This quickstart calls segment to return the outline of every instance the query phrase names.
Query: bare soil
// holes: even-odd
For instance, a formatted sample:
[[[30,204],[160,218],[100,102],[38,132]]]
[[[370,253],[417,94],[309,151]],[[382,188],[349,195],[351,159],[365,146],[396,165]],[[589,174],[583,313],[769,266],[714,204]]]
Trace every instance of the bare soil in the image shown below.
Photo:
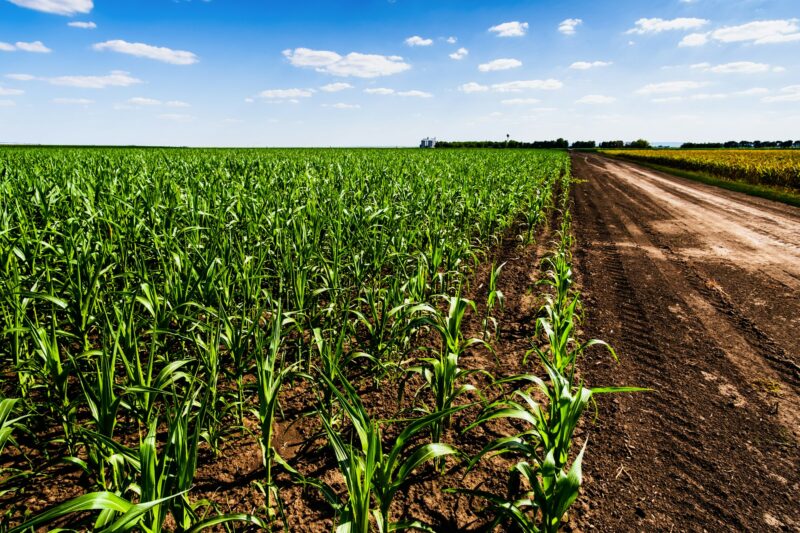
[[[735,193],[596,155],[574,154],[573,174],[583,182],[573,187],[576,270],[582,287],[587,335],[610,341],[620,355],[619,365],[590,354],[581,368],[591,385],[634,385],[653,388],[652,392],[600,398],[598,422],[591,427],[584,469],[587,477],[583,498],[588,504],[577,519],[582,528],[605,531],[800,531],[800,400],[800,209]]]

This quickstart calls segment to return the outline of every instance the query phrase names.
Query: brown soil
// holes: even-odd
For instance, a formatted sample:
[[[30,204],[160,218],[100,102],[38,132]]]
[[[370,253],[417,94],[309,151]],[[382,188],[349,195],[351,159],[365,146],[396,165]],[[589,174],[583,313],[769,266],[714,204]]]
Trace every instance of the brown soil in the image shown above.
[[[576,268],[582,288],[588,334],[608,341],[616,348],[621,360],[617,365],[598,355],[589,355],[582,366],[590,385],[635,385],[653,388],[652,392],[600,398],[598,422],[591,428],[584,469],[587,479],[582,500],[588,502],[577,521],[583,528],[604,531],[800,531],[800,400],[800,358],[800,209],[731,192],[599,156],[573,155],[573,173],[583,181],[573,189]]]

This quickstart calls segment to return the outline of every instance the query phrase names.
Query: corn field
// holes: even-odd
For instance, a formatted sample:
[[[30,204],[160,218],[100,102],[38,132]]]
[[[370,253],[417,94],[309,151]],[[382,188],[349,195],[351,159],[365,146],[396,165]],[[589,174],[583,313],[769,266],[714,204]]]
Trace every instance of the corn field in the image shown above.
[[[739,181],[755,185],[767,185],[787,189],[800,190],[800,151],[794,150],[736,150],[608,150],[603,152],[610,155],[619,156],[637,161],[662,165],[684,170],[703,172],[734,181]]]
[[[529,531],[555,531],[580,490],[582,452],[572,449],[572,434],[592,394],[635,389],[587,389],[575,369],[581,352],[600,341],[578,340],[579,296],[572,288],[568,197],[570,181],[569,156],[559,151],[257,150],[5,148],[0,150],[0,450],[5,458],[0,475],[0,532],[62,527],[100,531],[197,531],[205,529],[289,529],[278,473],[323,496],[337,531],[432,530],[428,524],[394,515],[393,500],[424,469],[440,473],[456,462],[470,469],[493,453],[516,455],[515,472],[523,479],[514,498],[465,488],[485,502],[491,526]],[[497,319],[486,315],[481,336],[467,339],[462,320],[476,313],[475,303],[465,298],[475,273],[504,235],[514,231],[521,247],[535,241],[554,211],[560,213],[561,227],[545,266],[544,303],[536,325],[536,347],[526,357],[530,374],[492,377],[488,387],[503,393],[489,402],[473,378],[486,369],[463,367],[463,355],[472,350],[490,350]],[[196,494],[195,476],[207,458],[223,453],[225,441],[240,439],[246,427],[259,442],[262,471],[254,486],[264,493],[264,507],[229,514]],[[297,471],[274,445],[286,387],[306,387],[307,407],[343,480],[339,487]],[[503,416],[522,420],[531,427],[487,445],[481,453],[471,458],[449,441],[455,418],[466,416],[477,408],[467,431]],[[413,410],[398,410],[391,439],[384,436],[387,422],[376,418],[358,392],[365,379],[389,387],[415,383]],[[27,505],[26,486],[57,462],[81,473],[82,492],[48,506]],[[504,302],[496,284],[503,266],[492,265],[489,311]],[[425,357],[410,356],[425,339],[435,339]]]

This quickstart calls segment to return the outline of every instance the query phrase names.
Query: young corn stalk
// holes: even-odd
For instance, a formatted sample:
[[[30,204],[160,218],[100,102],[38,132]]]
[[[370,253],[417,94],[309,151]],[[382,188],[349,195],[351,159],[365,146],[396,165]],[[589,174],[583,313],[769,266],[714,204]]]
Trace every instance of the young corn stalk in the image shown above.
[[[343,506],[333,491],[324,486],[323,493],[338,513],[338,532],[367,533],[373,530],[371,524],[381,533],[406,529],[430,529],[418,521],[395,522],[391,516],[390,508],[395,495],[408,483],[413,472],[427,462],[443,458],[449,455],[461,455],[453,446],[439,443],[430,443],[415,447],[413,443],[417,435],[430,429],[439,421],[466,407],[452,408],[409,421],[388,451],[384,451],[381,423],[372,419],[352,385],[340,374],[341,390],[324,375],[322,379],[351,423],[354,434],[349,443],[342,437],[340,428],[334,427],[335,415],[321,403],[319,414],[348,490],[348,500]]]
[[[502,269],[506,264],[505,262],[496,267],[494,262],[491,267],[486,304],[486,315],[483,320],[483,340],[487,342],[489,334],[488,330],[490,322],[493,325],[495,338],[497,335],[498,327],[498,323],[496,318],[492,316],[492,312],[497,304],[502,312],[504,308],[505,302],[505,294],[497,288],[497,282]]]
[[[445,431],[450,425],[451,418],[450,413],[455,401],[461,396],[470,391],[477,391],[476,387],[463,381],[470,375],[476,373],[489,374],[482,370],[467,370],[459,367],[459,360],[470,347],[477,345],[489,347],[483,340],[475,338],[465,339],[462,330],[462,322],[468,307],[475,311],[475,303],[460,296],[445,297],[449,304],[447,316],[443,314],[435,308],[425,305],[416,306],[409,311],[413,313],[421,312],[426,314],[413,322],[413,327],[430,326],[439,334],[441,341],[440,349],[435,357],[427,357],[419,359],[422,364],[408,368],[408,371],[420,375],[424,381],[423,387],[417,391],[416,396],[427,389],[433,397],[433,404],[422,411],[433,414],[447,413],[440,417],[435,417],[430,425],[431,443],[438,443],[442,441]],[[441,470],[444,466],[444,462],[440,460],[437,464]]]
[[[262,460],[265,471],[265,485],[267,489],[267,507],[272,513],[273,503],[273,495],[278,503],[277,488],[274,484],[272,478],[272,466],[275,461],[283,462],[278,453],[272,445],[276,410],[278,406],[279,395],[284,383],[291,375],[297,371],[298,363],[287,365],[281,350],[283,315],[281,307],[280,303],[272,314],[269,344],[265,344],[264,333],[259,329],[254,330],[254,355],[256,363],[256,375],[258,396],[259,400],[257,414],[261,431],[259,441],[262,453]]]

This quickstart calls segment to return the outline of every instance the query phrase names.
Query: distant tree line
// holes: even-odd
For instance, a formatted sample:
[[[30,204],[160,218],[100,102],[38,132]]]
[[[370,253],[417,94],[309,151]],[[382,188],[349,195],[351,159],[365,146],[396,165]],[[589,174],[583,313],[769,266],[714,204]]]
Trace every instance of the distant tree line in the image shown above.
[[[627,143],[621,140],[605,141],[601,142],[599,146],[602,149],[621,149],[625,148],[636,149],[647,149],[652,148],[648,140],[642,139],[638,139],[638,140]]]
[[[435,148],[492,148],[535,149],[565,149],[569,148],[569,142],[564,139],[560,138],[556,140],[525,142],[512,140],[502,141],[437,141]]]
[[[681,146],[682,149],[708,149],[731,148],[782,148],[786,149],[795,148],[800,148],[800,140],[794,141],[790,140],[784,141],[763,141],[757,140],[755,141],[729,141],[722,143],[683,143]]]

